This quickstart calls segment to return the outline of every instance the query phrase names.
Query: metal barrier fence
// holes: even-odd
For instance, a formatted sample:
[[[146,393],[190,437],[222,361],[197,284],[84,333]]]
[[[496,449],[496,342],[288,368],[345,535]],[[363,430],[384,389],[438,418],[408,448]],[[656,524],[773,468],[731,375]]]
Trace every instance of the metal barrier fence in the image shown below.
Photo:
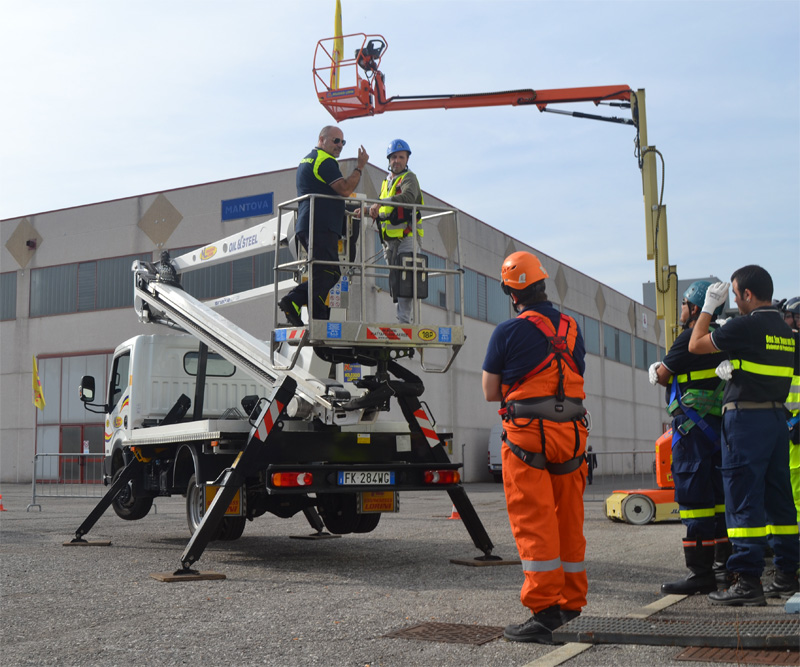
[[[597,465],[592,472],[592,483],[587,485],[584,497],[584,501],[603,501],[616,490],[645,489],[654,489],[658,488],[656,480],[655,467],[655,451],[613,451],[611,452],[590,452],[596,457]]]
[[[100,498],[105,494],[106,488],[103,484],[103,454],[61,453],[44,453],[35,455],[33,464],[32,499],[26,510],[36,507],[41,511],[41,505],[37,503],[37,498],[55,498],[59,497],[82,498]]]

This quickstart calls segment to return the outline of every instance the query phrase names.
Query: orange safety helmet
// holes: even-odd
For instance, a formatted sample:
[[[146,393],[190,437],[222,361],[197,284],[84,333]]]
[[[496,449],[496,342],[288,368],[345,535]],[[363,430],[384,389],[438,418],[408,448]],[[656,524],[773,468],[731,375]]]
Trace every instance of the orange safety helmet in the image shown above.
[[[501,268],[501,282],[503,290],[508,295],[511,290],[522,290],[548,277],[548,274],[536,256],[531,253],[523,251],[513,253],[506,258]]]

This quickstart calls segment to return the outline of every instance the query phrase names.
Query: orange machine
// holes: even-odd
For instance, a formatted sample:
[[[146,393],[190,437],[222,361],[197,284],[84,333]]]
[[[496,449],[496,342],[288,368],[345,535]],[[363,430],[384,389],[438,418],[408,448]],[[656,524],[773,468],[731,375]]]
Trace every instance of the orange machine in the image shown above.
[[[389,111],[466,108],[510,105],[535,107],[540,111],[634,126],[636,130],[635,151],[642,177],[646,225],[647,258],[655,260],[656,316],[665,321],[665,341],[667,350],[679,333],[678,324],[677,268],[669,263],[668,253],[666,208],[663,204],[663,156],[655,147],[647,144],[645,93],[643,89],[635,91],[625,84],[617,85],[541,90],[526,89],[472,94],[450,94],[386,97],[385,75],[378,69],[389,45],[383,36],[360,33],[341,35],[341,15],[337,5],[335,36],[318,41],[314,57],[313,77],[318,100],[337,121],[372,116]],[[629,118],[549,108],[554,105],[591,102],[597,107],[601,105],[630,110]],[[661,188],[659,192],[656,156],[662,160]],[[353,53],[353,58],[345,58],[344,53]]]
[[[606,514],[608,518],[638,525],[669,520],[679,520],[679,508],[674,498],[674,485],[671,472],[672,452],[672,430],[671,428],[655,441],[656,459],[655,463],[656,481],[659,489],[615,490],[605,501]]]

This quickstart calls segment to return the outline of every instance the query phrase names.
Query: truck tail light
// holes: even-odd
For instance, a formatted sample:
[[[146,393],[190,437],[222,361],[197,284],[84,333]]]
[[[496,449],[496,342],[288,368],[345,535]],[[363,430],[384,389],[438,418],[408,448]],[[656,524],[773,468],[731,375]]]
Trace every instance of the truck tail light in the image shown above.
[[[427,484],[454,484],[460,482],[460,473],[456,470],[428,470],[424,472],[423,481]]]
[[[276,487],[295,487],[310,486],[313,482],[313,474],[306,472],[280,472],[276,473],[273,473],[271,477],[272,485]]]

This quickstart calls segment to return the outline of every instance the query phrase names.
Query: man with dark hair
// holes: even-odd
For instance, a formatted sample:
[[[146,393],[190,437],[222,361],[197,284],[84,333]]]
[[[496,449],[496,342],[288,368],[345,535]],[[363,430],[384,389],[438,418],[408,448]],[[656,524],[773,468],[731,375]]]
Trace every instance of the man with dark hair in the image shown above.
[[[483,366],[482,386],[486,400],[502,403],[499,412],[504,421],[502,456],[503,479],[509,518],[522,563],[524,578],[520,601],[533,612],[525,623],[505,627],[504,636],[512,641],[552,644],[552,631],[580,614],[586,603],[587,580],[584,562],[585,547],[583,494],[586,483],[585,452],[587,433],[583,380],[585,350],[582,335],[574,319],[558,312],[547,299],[544,280],[548,275],[534,254],[516,251],[505,260],[501,273],[503,291],[511,297],[517,316],[498,325],[491,337]]]
[[[662,584],[661,593],[689,595],[725,589],[729,582],[725,564],[730,554],[730,544],[727,537],[724,516],[724,498],[720,472],[721,458],[720,442],[721,412],[724,382],[717,377],[714,369],[726,358],[721,353],[710,355],[695,355],[688,351],[689,340],[701,312],[710,281],[699,280],[692,283],[684,293],[680,314],[683,331],[676,339],[662,362],[655,362],[649,369],[649,382],[667,387],[666,398],[667,410],[672,418],[672,473],[681,520],[687,529],[683,547],[685,562],[690,574],[685,578]],[[721,305],[714,314],[715,319],[722,313]]]
[[[346,143],[341,130],[335,126],[325,126],[320,132],[317,145],[301,162],[297,169],[296,182],[298,197],[311,194],[345,197],[351,195],[358,184],[369,157],[362,145],[358,150],[357,165],[347,178],[342,175],[337,161]],[[301,315],[302,306],[309,305],[313,319],[328,319],[330,310],[327,304],[329,291],[338,281],[340,274],[338,265],[314,265],[312,270],[313,294],[309,302],[308,283],[302,282],[280,300],[278,305],[292,326],[303,326]],[[338,262],[338,242],[342,232],[345,209],[345,200],[316,197],[313,201],[313,244],[311,260]],[[308,252],[310,235],[312,230],[311,219],[312,200],[308,198],[299,203],[297,223],[295,229],[297,240]]]
[[[727,533],[734,549],[726,565],[736,579],[727,590],[710,592],[711,604],[761,606],[766,605],[765,596],[790,595],[798,590],[797,570],[800,563],[800,544],[789,476],[789,438],[784,408],[791,382],[796,345],[792,332],[771,302],[773,289],[771,275],[760,266],[748,265],[732,273],[731,286],[741,315],[713,332],[708,332],[712,314],[726,300],[729,283],[716,283],[708,288],[702,312],[692,332],[688,350],[695,354],[727,353],[729,359],[719,365],[716,374],[727,381],[723,401],[722,454],[722,475],[725,494]],[[776,574],[773,582],[764,588],[760,579],[765,565],[764,554],[768,544],[773,549]]]

